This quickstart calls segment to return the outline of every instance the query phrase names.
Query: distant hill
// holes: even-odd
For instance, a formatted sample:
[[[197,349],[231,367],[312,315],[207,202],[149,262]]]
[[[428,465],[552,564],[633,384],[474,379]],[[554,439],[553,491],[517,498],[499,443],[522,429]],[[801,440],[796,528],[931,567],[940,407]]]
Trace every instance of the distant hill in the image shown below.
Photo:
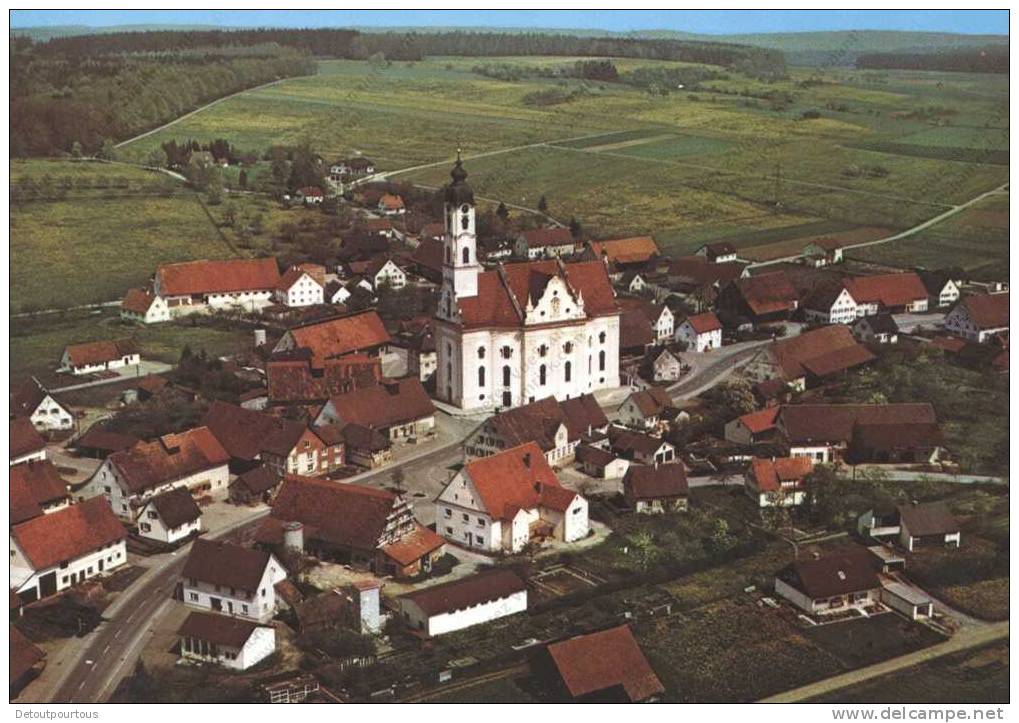
[[[227,26],[207,25],[172,24],[127,24],[123,25],[99,26],[75,25],[53,26],[39,26],[19,28],[11,28],[10,37],[28,37],[36,41],[43,41],[58,37],[115,33],[121,32],[168,31],[218,30],[225,30],[236,29]]]

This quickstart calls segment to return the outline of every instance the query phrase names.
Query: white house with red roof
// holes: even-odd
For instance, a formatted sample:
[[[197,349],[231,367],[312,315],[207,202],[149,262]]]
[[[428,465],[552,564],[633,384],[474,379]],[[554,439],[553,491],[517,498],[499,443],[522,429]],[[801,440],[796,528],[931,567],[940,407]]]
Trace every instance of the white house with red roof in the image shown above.
[[[156,295],[150,289],[133,288],[129,289],[121,303],[120,312],[121,318],[148,324],[169,321],[170,317],[169,308],[165,299]]]
[[[814,462],[810,457],[782,457],[778,458],[754,458],[745,474],[745,486],[748,493],[761,508],[772,506],[797,506],[804,502],[806,495],[805,477],[813,471]]]
[[[10,531],[10,585],[13,592],[27,602],[55,594],[87,579],[103,574],[124,564],[127,560],[126,541],[127,531],[113,513],[106,499],[94,498],[49,514],[40,515],[12,527]]]
[[[378,212],[388,216],[404,215],[406,209],[403,199],[398,195],[386,193],[381,196],[378,203]]]
[[[275,293],[276,301],[288,307],[301,307],[324,304],[324,286],[306,269],[296,265],[289,268],[281,277]]]
[[[490,552],[518,552],[531,542],[543,538],[572,542],[586,537],[589,529],[587,500],[562,486],[538,445],[533,441],[494,455],[468,462],[449,482],[436,501],[436,531],[448,540],[464,547]]]
[[[603,261],[564,263],[558,259],[506,264],[485,272],[477,258],[474,194],[466,182],[467,173],[458,159],[451,174],[452,182],[444,189],[446,234],[443,243],[443,283],[434,327],[438,361],[436,398],[466,411],[518,406],[552,395],[561,401],[601,389],[619,387],[619,308]]]
[[[325,195],[322,189],[317,186],[308,186],[300,189],[295,192],[294,197],[297,202],[304,205],[309,206],[321,204],[325,200]]]
[[[689,316],[676,326],[675,339],[684,342],[691,351],[701,352],[722,347],[722,326],[716,315],[712,312],[706,312],[700,314]]]
[[[1009,293],[975,295],[964,297],[946,316],[944,322],[946,331],[963,338],[981,343],[998,334],[1007,334],[1009,327]]]
[[[249,311],[257,311],[271,304],[280,282],[279,269],[275,258],[266,257],[255,259],[238,259],[204,260],[162,265],[157,268],[152,293],[166,300],[171,317],[219,309],[237,308]]]

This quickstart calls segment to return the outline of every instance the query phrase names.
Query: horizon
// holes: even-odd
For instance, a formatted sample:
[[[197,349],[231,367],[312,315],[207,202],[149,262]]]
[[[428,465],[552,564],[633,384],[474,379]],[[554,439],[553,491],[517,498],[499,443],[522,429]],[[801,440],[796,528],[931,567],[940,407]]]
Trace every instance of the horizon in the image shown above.
[[[10,30],[67,26],[83,26],[93,29],[130,25],[202,25],[236,29],[257,28],[415,28],[456,27],[500,30],[507,29],[575,30],[617,32],[673,31],[704,35],[791,34],[822,32],[915,32],[1008,36],[1008,10],[677,10],[658,11],[598,10],[593,11],[563,10],[528,11],[512,10],[473,11],[466,17],[462,11],[440,10],[389,11],[369,10],[323,10],[312,13],[283,10],[201,10],[179,11],[155,10],[11,10]]]

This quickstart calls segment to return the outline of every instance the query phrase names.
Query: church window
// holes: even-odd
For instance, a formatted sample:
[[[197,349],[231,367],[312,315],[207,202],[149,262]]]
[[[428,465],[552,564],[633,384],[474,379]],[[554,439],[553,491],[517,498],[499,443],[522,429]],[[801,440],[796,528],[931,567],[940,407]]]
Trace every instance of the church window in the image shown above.
[[[486,350],[484,346],[480,346],[477,351],[477,355],[479,359],[483,359],[485,358]]]
[[[501,352],[502,358],[507,359],[511,358],[512,354],[512,348],[507,345],[501,348]]]
[[[570,382],[571,380],[572,365],[570,361],[567,361],[564,366],[564,378],[565,382]]]
[[[510,366],[507,365],[503,367],[503,386],[510,386],[511,371]]]
[[[539,355],[543,357],[547,355],[548,351],[548,346],[544,344],[543,344],[538,347],[538,351]]]
[[[467,230],[469,227],[469,216],[465,214],[461,217],[461,226],[463,230]]]
[[[589,354],[588,361],[588,374],[590,375],[592,371],[592,358]]]
[[[483,387],[485,384],[485,367],[481,365],[478,369],[478,385]]]
[[[599,343],[604,344],[606,341],[606,332],[602,331],[599,335]]]
[[[465,215],[469,213],[469,206],[465,203],[461,208],[461,212]]]
[[[573,345],[572,342],[568,341],[564,343],[563,349],[566,354],[572,353],[573,349]]]
[[[599,371],[604,371],[606,362],[606,352],[603,350],[599,352]]]
[[[470,264],[470,251],[469,247],[464,247],[462,251],[462,259],[464,264]]]
[[[542,364],[539,368],[539,384],[542,386],[546,385],[546,371],[547,373],[546,365]]]

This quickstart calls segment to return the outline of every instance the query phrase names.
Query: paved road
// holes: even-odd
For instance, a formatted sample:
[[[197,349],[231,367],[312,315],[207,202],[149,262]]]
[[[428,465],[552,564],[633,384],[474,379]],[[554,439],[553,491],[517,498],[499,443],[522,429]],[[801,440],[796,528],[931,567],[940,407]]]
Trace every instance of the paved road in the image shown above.
[[[113,370],[120,372],[117,376],[87,382],[83,382],[50,389],[52,393],[71,391],[137,379],[152,374],[160,374],[171,370],[173,366],[165,363],[148,360],[142,360],[140,364],[129,367],[124,367],[119,370]]]
[[[772,703],[790,703],[807,701],[884,675],[909,668],[954,653],[982,646],[989,643],[1009,637],[1009,622],[1000,622],[981,627],[961,630],[946,642],[853,671],[829,678],[766,698],[757,702]]]
[[[669,394],[675,400],[688,399],[715,385],[732,373],[735,369],[749,361],[761,347],[772,342],[768,340],[742,342],[704,353],[698,361],[702,363],[693,373],[684,379],[668,387]]]

